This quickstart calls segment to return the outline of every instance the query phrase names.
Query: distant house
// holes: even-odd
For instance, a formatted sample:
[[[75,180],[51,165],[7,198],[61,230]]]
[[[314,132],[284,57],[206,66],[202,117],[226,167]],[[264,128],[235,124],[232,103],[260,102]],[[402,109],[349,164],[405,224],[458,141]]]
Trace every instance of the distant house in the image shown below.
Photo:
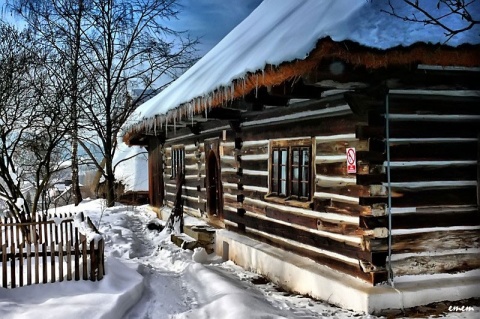
[[[115,153],[113,164],[115,167],[115,176],[117,183],[122,184],[117,195],[120,202],[127,203],[145,204],[148,203],[148,160],[147,151],[143,148],[128,148],[125,144],[120,143]]]
[[[388,9],[388,1],[315,0],[295,1],[265,0],[258,8],[190,69],[165,90],[139,107],[132,119],[137,121],[123,138],[127,144],[145,146],[148,150],[150,203],[153,207],[172,206],[177,192],[175,178],[184,172],[185,180],[181,192],[185,213],[202,218],[223,230],[217,232],[217,252],[243,266],[254,269],[286,287],[352,309],[372,312],[387,308],[402,308],[444,300],[480,297],[480,213],[479,209],[480,99],[480,39],[478,26],[455,36],[446,43],[442,30],[430,25],[409,23],[381,12]],[[412,14],[402,1],[391,1],[403,15]],[[480,15],[478,5],[472,13]],[[429,3],[435,11],[436,1]]]

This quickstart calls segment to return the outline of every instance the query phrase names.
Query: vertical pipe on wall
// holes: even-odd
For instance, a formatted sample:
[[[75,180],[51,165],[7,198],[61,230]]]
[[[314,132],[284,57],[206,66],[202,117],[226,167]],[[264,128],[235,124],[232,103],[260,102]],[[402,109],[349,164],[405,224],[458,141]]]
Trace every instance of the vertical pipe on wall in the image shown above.
[[[388,283],[394,288],[393,274],[391,265],[392,245],[392,221],[391,208],[392,204],[391,187],[390,162],[390,125],[389,121],[390,117],[389,110],[389,94],[387,91],[385,103],[385,107],[386,113],[385,112],[386,130],[386,149],[387,161],[386,165],[387,181],[387,204],[388,226],[388,257],[387,263]]]

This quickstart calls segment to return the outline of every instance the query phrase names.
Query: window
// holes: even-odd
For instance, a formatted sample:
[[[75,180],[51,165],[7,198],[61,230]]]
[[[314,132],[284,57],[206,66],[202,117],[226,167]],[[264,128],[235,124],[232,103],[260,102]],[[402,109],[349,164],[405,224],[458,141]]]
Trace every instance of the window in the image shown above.
[[[185,171],[185,154],[184,147],[182,146],[175,146],[177,147],[172,147],[172,172],[171,176],[174,180],[178,175],[180,173],[184,173]]]
[[[309,200],[311,196],[311,139],[304,139],[306,140],[274,141],[271,142],[271,159],[270,182],[270,195],[292,199]]]

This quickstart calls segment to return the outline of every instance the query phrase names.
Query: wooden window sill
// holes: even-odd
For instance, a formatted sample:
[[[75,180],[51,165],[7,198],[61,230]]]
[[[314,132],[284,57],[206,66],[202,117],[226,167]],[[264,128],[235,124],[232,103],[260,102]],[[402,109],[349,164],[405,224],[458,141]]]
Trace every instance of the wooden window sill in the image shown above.
[[[313,202],[312,200],[304,201],[293,199],[278,197],[276,195],[268,194],[264,196],[264,200],[267,202],[283,205],[288,206],[307,209],[312,209]]]

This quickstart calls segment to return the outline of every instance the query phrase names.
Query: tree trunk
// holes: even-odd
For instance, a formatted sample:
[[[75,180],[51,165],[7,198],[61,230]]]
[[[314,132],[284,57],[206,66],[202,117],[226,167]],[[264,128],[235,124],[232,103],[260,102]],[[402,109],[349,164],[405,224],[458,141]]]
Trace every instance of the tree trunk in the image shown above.
[[[106,191],[107,207],[113,207],[115,203],[115,177],[113,172],[112,163],[112,159],[108,160],[107,158],[106,165]]]
[[[104,157],[101,162],[100,165],[102,169],[98,168],[96,172],[91,185],[90,186],[90,190],[95,194],[98,196],[98,190],[100,182],[100,180],[103,175],[104,167],[105,169],[106,158]]]
[[[71,87],[72,101],[72,108],[71,112],[72,120],[72,130],[71,134],[72,140],[72,192],[75,206],[78,206],[82,199],[79,183],[78,172],[78,110],[78,78],[80,49],[81,31],[81,23],[83,15],[83,0],[80,0],[78,4],[79,6],[78,14],[75,18],[75,29],[74,48],[73,46],[74,53],[72,67],[72,83]]]

